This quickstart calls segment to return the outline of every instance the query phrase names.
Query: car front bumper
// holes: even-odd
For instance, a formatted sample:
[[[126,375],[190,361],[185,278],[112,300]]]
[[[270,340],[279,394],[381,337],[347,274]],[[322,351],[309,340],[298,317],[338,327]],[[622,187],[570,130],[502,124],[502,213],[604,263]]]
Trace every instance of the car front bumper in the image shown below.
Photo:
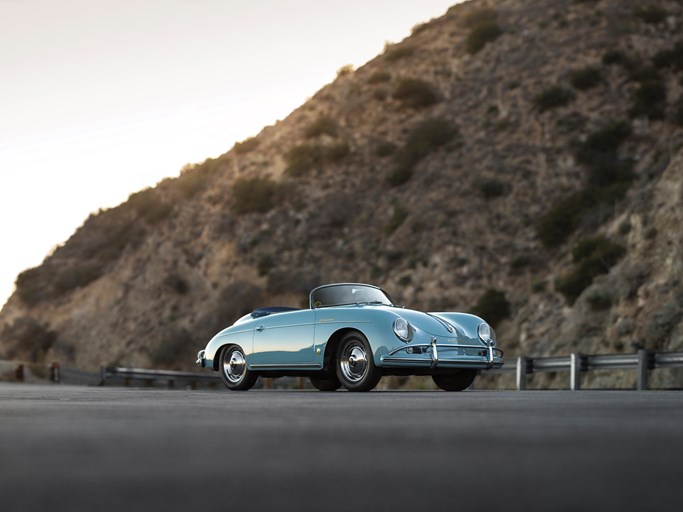
[[[455,344],[449,343],[438,343],[436,338],[432,338],[431,343],[411,344],[397,348],[380,358],[383,367],[407,368],[411,367],[430,368],[461,368],[494,369],[502,367],[504,363],[502,357],[504,352],[492,346]]]

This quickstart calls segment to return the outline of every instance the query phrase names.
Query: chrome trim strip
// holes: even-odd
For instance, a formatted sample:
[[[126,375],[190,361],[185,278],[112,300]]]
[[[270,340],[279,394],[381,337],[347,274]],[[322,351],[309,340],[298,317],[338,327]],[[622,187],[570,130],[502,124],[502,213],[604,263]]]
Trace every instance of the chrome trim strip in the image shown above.
[[[468,349],[485,350],[488,348],[483,345],[456,345],[439,343],[433,344],[432,343],[412,344],[408,343],[407,345],[399,347],[393,350],[386,355],[391,356],[399,352],[407,349],[413,347],[425,347],[429,348],[435,346],[445,349]],[[492,349],[495,353],[500,353],[501,358],[503,354],[503,351],[499,349],[491,347],[487,347]]]
[[[250,365],[250,369],[255,369],[253,370],[262,369],[276,369],[283,368],[281,369],[302,368],[318,369],[322,368],[322,365],[318,363],[291,363],[289,364],[264,364]]]
[[[443,319],[431,313],[427,312],[424,313],[434,319],[438,322],[444,327],[445,327],[448,332],[452,334],[455,331],[453,326],[448,322],[447,322]]]
[[[446,365],[455,364],[466,366],[473,366],[485,369],[498,368],[502,367],[504,363],[500,361],[492,363],[490,367],[486,360],[480,359],[449,359],[439,358],[439,364],[442,368]],[[385,357],[380,360],[384,363],[409,363],[414,366],[425,367],[431,367],[431,361],[426,359],[416,359],[405,357]],[[485,356],[478,356],[482,358]]]
[[[271,329],[284,328],[314,326],[316,322],[307,322],[309,323],[291,324],[283,324],[268,326],[266,327],[261,325],[255,329],[258,330],[260,326],[261,330],[261,331],[267,328],[267,329]]]

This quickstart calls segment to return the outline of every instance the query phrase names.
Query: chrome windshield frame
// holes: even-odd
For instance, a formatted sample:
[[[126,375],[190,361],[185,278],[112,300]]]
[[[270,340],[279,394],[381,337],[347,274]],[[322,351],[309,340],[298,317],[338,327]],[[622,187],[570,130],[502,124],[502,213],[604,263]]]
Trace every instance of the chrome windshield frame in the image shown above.
[[[384,290],[376,286],[362,283],[334,283],[317,287],[312,290],[309,295],[309,305],[310,309],[316,309],[328,307],[363,305],[381,305],[395,307],[395,305],[389,294]],[[316,304],[314,297],[315,293],[322,289],[334,287],[349,287],[363,287],[379,291],[383,294],[388,303],[384,303],[383,301],[352,301],[334,304]]]

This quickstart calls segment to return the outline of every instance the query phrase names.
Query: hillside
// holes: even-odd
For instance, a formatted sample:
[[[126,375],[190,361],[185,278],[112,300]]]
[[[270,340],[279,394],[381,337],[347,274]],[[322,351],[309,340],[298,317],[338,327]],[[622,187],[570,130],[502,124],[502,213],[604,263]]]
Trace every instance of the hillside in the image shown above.
[[[16,291],[0,313],[0,358],[59,360],[88,369],[107,364],[188,369],[211,334],[259,304],[300,305],[312,285],[337,281],[371,282],[387,289],[397,302],[419,309],[476,311],[496,325],[506,356],[631,351],[638,349],[683,350],[683,58],[683,2],[620,0],[475,0],[452,7],[444,16],[415,27],[412,34],[357,70],[341,68],[338,77],[285,119],[236,145],[222,156],[184,168],[179,177],[134,194],[121,206],[95,213],[40,266],[18,275]]]

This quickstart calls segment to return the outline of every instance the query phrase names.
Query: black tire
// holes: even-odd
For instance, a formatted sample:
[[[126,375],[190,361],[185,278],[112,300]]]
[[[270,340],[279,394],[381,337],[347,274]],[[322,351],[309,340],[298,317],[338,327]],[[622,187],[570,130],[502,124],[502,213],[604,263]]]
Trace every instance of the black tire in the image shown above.
[[[460,370],[454,373],[433,375],[432,378],[435,384],[441,389],[445,391],[462,391],[471,386],[477,374],[477,370]]]
[[[319,375],[311,376],[309,377],[311,383],[317,390],[327,392],[335,391],[341,387],[341,383],[335,374],[324,373]]]
[[[338,347],[335,363],[336,374],[339,381],[344,388],[350,391],[354,391],[363,392],[372,390],[377,384],[381,377],[381,373],[374,363],[372,350],[365,336],[358,332],[353,332],[344,336]]]
[[[253,387],[257,380],[258,376],[247,368],[245,356],[242,348],[237,345],[231,345],[222,349],[219,361],[219,371],[223,382],[227,388],[233,391],[246,391]]]

